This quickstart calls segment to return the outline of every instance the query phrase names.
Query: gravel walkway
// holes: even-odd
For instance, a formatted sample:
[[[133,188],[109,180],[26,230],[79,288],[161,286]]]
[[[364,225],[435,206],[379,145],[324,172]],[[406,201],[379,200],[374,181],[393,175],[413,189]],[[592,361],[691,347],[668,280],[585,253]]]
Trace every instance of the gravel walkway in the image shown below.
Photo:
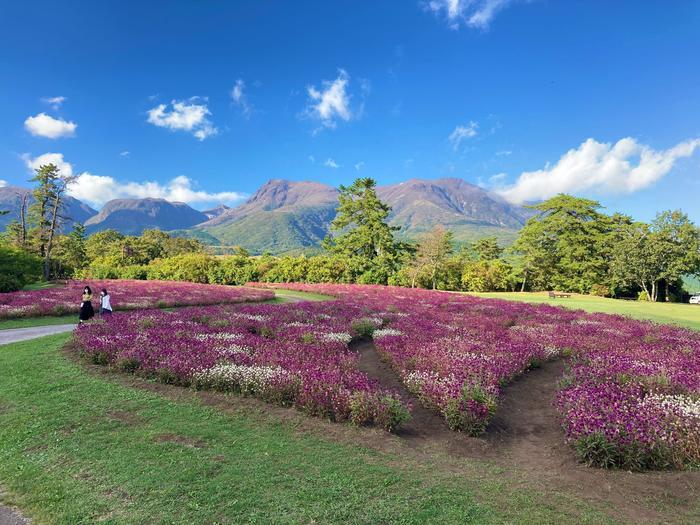
[[[54,325],[12,329],[0,330],[0,345],[12,343],[60,333],[72,331],[76,325],[74,324],[64,324],[60,325]]]

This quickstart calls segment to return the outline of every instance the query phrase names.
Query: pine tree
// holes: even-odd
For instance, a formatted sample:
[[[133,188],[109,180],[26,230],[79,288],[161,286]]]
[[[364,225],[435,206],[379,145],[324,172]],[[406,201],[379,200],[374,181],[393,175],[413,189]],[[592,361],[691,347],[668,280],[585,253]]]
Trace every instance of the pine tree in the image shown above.
[[[376,193],[376,182],[370,178],[359,178],[350,187],[340,186],[339,205],[336,216],[331,225],[331,232],[337,232],[335,236],[327,236],[323,243],[324,248],[335,254],[346,257],[353,267],[353,273],[360,282],[369,283],[385,284],[390,276],[398,267],[400,258],[407,248],[404,243],[398,242],[393,235],[399,228],[390,226],[387,221],[391,208],[380,200]]]

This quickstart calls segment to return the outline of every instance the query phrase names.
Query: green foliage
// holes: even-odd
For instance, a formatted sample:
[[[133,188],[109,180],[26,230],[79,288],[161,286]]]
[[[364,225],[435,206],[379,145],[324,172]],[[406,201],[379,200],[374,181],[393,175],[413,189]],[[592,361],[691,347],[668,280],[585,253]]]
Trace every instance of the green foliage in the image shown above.
[[[27,284],[40,280],[42,276],[42,265],[41,261],[38,257],[20,249],[3,244],[0,244],[0,292],[5,292],[18,290]]]
[[[464,267],[461,279],[463,289],[466,291],[483,292],[492,291],[506,291],[512,288],[515,284],[513,280],[513,268],[507,263],[498,259],[493,260],[482,260],[466,263]]]
[[[668,301],[669,285],[678,281],[686,274],[700,273],[700,231],[689,219],[687,215],[679,211],[667,211],[657,215],[656,219],[649,225],[641,223],[630,224],[621,230],[620,239],[616,243],[612,253],[611,273],[615,284],[625,286],[635,284],[645,292],[645,297],[651,301],[657,301],[659,294],[659,289],[662,282],[666,285],[665,295]]]
[[[492,261],[500,258],[503,252],[503,248],[498,243],[498,239],[495,237],[486,237],[475,242],[471,245],[479,260],[484,261]]]
[[[398,229],[387,224],[390,208],[377,197],[376,190],[376,182],[370,178],[359,178],[350,187],[340,186],[339,205],[336,216],[331,225],[331,231],[336,232],[334,237],[329,236],[324,240],[323,247],[333,254],[346,257],[350,265],[350,271],[358,283],[366,283],[386,284],[390,276],[398,269],[401,256],[406,250],[406,246],[395,239],[394,234]]]
[[[243,285],[248,282],[256,280],[255,268],[253,262],[249,256],[245,255],[234,255],[217,258],[218,263],[211,266],[208,273],[208,282],[214,284]]]
[[[148,279],[164,280],[185,281],[200,283],[208,283],[209,276],[218,261],[213,257],[203,253],[190,253],[152,261],[149,265],[147,271],[147,275]]]
[[[522,256],[525,273],[524,277],[533,289],[555,289],[587,293],[593,284],[606,282],[607,274],[607,262],[609,258],[608,234],[613,230],[615,220],[628,220],[621,217],[611,218],[599,213],[600,204],[594,201],[561,194],[542,203],[533,206],[539,213],[528,221],[512,249]]]
[[[351,328],[354,335],[358,337],[371,337],[378,326],[370,319],[360,319],[355,321],[351,324]]]
[[[610,297],[611,293],[609,286],[602,284],[596,283],[591,286],[589,293],[594,296],[601,297]]]
[[[438,288],[438,282],[443,280],[447,272],[449,258],[453,251],[452,240],[452,233],[441,226],[437,225],[432,230],[421,237],[417,248],[415,257],[406,267],[406,272],[407,276],[411,281],[411,287],[415,287],[417,280],[427,278],[433,290]]]
[[[672,457],[669,449],[664,446],[653,446],[648,448],[634,441],[627,445],[623,445],[618,442],[611,442],[601,433],[596,433],[578,439],[573,446],[580,460],[588,466],[595,466],[610,469],[616,468],[635,471],[668,469],[672,464]]]

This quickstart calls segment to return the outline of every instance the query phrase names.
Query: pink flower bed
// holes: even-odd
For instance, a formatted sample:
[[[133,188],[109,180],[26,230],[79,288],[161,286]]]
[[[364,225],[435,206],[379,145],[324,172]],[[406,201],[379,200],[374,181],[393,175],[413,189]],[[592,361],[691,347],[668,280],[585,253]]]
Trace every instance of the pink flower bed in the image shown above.
[[[111,296],[111,305],[117,310],[122,310],[193,305],[251,302],[274,299],[274,292],[241,287],[207,285],[183,282],[127,280],[104,280],[100,281],[70,281],[67,285],[38,290],[0,293],[0,319],[77,313],[80,308],[82,292],[85,285],[89,285],[93,292],[93,305],[98,305],[99,292],[101,288],[107,288]]]
[[[153,310],[116,315],[105,321],[88,323],[76,330],[76,338],[84,355],[95,363],[111,365],[121,370],[155,378],[162,382],[254,396],[277,404],[293,406],[306,413],[336,421],[351,421],[360,425],[376,425],[391,431],[408,418],[408,411],[396,394],[386,390],[356,368],[358,355],[347,346],[353,336],[352,323],[363,317],[363,308],[338,302],[311,303],[305,302],[292,305],[217,306],[178,309],[172,312]]]
[[[441,414],[451,428],[477,434],[484,430],[497,406],[501,387],[542,362],[564,356],[569,358],[569,369],[562,379],[556,403],[567,439],[582,460],[592,465],[633,469],[700,468],[700,334],[694,331],[603,314],[591,314],[549,306],[483,299],[456,294],[387,287],[340,285],[285,284],[268,286],[333,295],[344,305],[361,305],[384,322],[374,333],[375,344],[382,355],[394,368],[406,387],[426,406]]]

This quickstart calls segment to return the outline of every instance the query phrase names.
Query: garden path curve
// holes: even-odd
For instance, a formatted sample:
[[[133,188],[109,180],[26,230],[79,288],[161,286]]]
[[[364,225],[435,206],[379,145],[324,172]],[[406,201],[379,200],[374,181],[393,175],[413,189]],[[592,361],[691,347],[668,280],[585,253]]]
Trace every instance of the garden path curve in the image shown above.
[[[76,325],[74,324],[62,324],[60,325],[53,325],[11,329],[0,330],[0,345],[10,344],[11,343],[33,339],[45,336],[68,332],[72,331]]]

